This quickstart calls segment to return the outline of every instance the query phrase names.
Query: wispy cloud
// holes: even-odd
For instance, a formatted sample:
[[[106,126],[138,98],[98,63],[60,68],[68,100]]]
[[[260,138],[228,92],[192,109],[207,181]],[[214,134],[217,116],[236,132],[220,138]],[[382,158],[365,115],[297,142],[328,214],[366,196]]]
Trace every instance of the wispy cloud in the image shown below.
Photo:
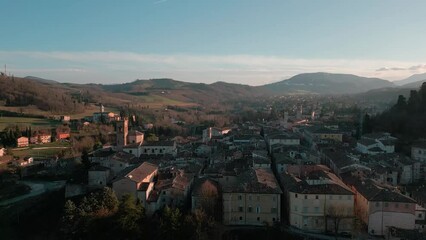
[[[244,55],[199,55],[177,54],[168,55],[154,54],[142,54],[131,52],[116,52],[112,51],[98,52],[65,52],[59,51],[51,52],[29,51],[0,51],[0,63],[8,64],[10,70],[16,75],[35,75],[61,81],[109,83],[118,82],[128,82],[135,79],[168,77],[185,81],[210,83],[217,81],[223,81],[253,85],[258,85],[281,80],[300,73],[309,72],[329,72],[348,73],[371,77],[379,77],[392,80],[406,77],[410,72],[426,70],[426,65],[420,65],[415,62],[389,61],[385,60],[341,59],[311,59],[289,58],[278,56]],[[400,67],[386,68],[382,66],[402,66]]]
[[[426,70],[426,64],[419,64],[421,65],[417,65],[406,67],[382,67],[378,69],[375,70],[378,71],[413,71]]]

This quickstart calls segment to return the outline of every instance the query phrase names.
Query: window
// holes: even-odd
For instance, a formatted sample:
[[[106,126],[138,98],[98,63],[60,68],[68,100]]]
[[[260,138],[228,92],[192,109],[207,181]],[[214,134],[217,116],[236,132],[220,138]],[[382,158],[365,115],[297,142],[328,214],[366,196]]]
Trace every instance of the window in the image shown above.
[[[250,194],[249,197],[248,197],[250,201],[252,200],[252,196]]]
[[[275,222],[275,218],[272,218],[272,221]]]
[[[256,208],[256,213],[260,213],[261,211],[260,207],[258,205]]]
[[[238,198],[238,200],[242,200],[242,195],[239,195]]]
[[[307,213],[309,208],[307,207],[303,207],[303,213]]]
[[[260,217],[257,217],[257,221],[260,221]]]
[[[315,213],[319,213],[319,207],[315,207],[315,209],[314,207]]]
[[[241,206],[237,209],[239,209],[239,212],[243,212],[243,207]]]
[[[276,213],[277,212],[277,208],[273,207],[272,209],[271,207],[271,213]]]
[[[252,208],[253,207],[249,206],[247,211],[250,213],[252,212]]]
[[[239,219],[241,222],[243,220],[242,216],[240,216]]]
[[[295,194],[295,198],[298,198],[298,194]]]
[[[273,197],[273,201],[275,202],[276,201],[276,197],[274,195]]]
[[[319,199],[319,196],[317,195],[316,194],[315,199]]]
[[[129,150],[129,153],[132,154],[132,150]]]
[[[422,218],[422,214],[420,214],[419,213],[418,218]]]
[[[352,196],[348,195],[347,198],[347,200],[351,200],[352,198]]]
[[[377,201],[375,204],[376,207],[379,207],[380,205],[379,201],[378,203]]]
[[[308,196],[306,195],[305,194],[304,199],[308,199]]]

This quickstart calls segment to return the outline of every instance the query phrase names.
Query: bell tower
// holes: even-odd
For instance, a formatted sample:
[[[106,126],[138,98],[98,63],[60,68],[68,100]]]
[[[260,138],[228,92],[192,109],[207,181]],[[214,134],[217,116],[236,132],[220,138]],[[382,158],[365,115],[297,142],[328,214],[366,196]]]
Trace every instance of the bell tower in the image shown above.
[[[127,145],[128,127],[128,120],[127,118],[123,118],[123,119],[116,122],[116,140],[117,150],[121,151],[122,149],[123,151],[123,147]]]

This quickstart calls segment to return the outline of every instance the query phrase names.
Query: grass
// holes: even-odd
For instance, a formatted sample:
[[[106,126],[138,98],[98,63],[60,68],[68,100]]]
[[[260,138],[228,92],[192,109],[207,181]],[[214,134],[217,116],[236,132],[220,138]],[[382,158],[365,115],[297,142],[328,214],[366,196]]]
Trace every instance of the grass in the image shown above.
[[[192,103],[190,103],[177,100],[169,98],[168,97],[154,94],[150,94],[150,95],[143,96],[139,96],[137,97],[138,101],[138,104],[146,106],[147,104],[151,108],[163,108],[164,106],[171,105],[182,106],[186,106],[195,105]]]
[[[71,147],[71,144],[67,142],[51,142],[53,143],[39,144],[35,145],[31,145],[27,148],[17,148],[12,150],[14,156],[22,158],[25,157],[53,157],[57,155],[62,151],[66,149]]]
[[[34,118],[14,117],[0,117],[0,131],[8,126],[12,125],[12,126],[16,125],[24,127],[29,126],[42,128],[43,127],[50,128],[55,127],[62,123],[60,123],[60,122],[48,119]]]

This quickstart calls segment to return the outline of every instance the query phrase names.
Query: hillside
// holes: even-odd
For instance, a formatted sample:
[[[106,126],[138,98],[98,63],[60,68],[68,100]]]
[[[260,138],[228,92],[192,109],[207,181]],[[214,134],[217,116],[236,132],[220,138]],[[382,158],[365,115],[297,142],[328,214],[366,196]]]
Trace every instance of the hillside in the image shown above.
[[[191,83],[167,79],[137,80],[133,82],[121,84],[104,85],[100,84],[82,84],[60,83],[52,80],[48,80],[35,77],[26,77],[24,78],[0,76],[0,102],[4,102],[3,110],[14,111],[35,107],[47,114],[78,114],[86,111],[89,103],[102,103],[107,106],[116,107],[131,105],[149,106],[152,108],[162,107],[166,105],[174,105],[185,106],[225,102],[231,100],[259,97],[267,93],[261,88],[243,85],[220,82],[211,84]]]
[[[409,77],[398,81],[394,81],[395,84],[399,86],[403,86],[408,84],[418,82],[424,80],[426,80],[426,73],[422,73],[420,74],[415,74]],[[415,87],[418,87],[422,84],[419,85]]]
[[[297,75],[289,79],[270,84],[264,85],[265,88],[278,94],[291,93],[303,93],[326,94],[349,94],[365,92],[374,89],[389,87],[394,87],[395,85],[389,81],[377,78],[372,78],[360,77],[355,75],[345,74],[337,74],[320,72],[318,73],[306,73]]]
[[[423,82],[426,82],[426,77],[425,79],[418,81],[405,84],[400,87],[403,88],[407,88],[414,89],[414,88],[416,89],[422,86]]]

